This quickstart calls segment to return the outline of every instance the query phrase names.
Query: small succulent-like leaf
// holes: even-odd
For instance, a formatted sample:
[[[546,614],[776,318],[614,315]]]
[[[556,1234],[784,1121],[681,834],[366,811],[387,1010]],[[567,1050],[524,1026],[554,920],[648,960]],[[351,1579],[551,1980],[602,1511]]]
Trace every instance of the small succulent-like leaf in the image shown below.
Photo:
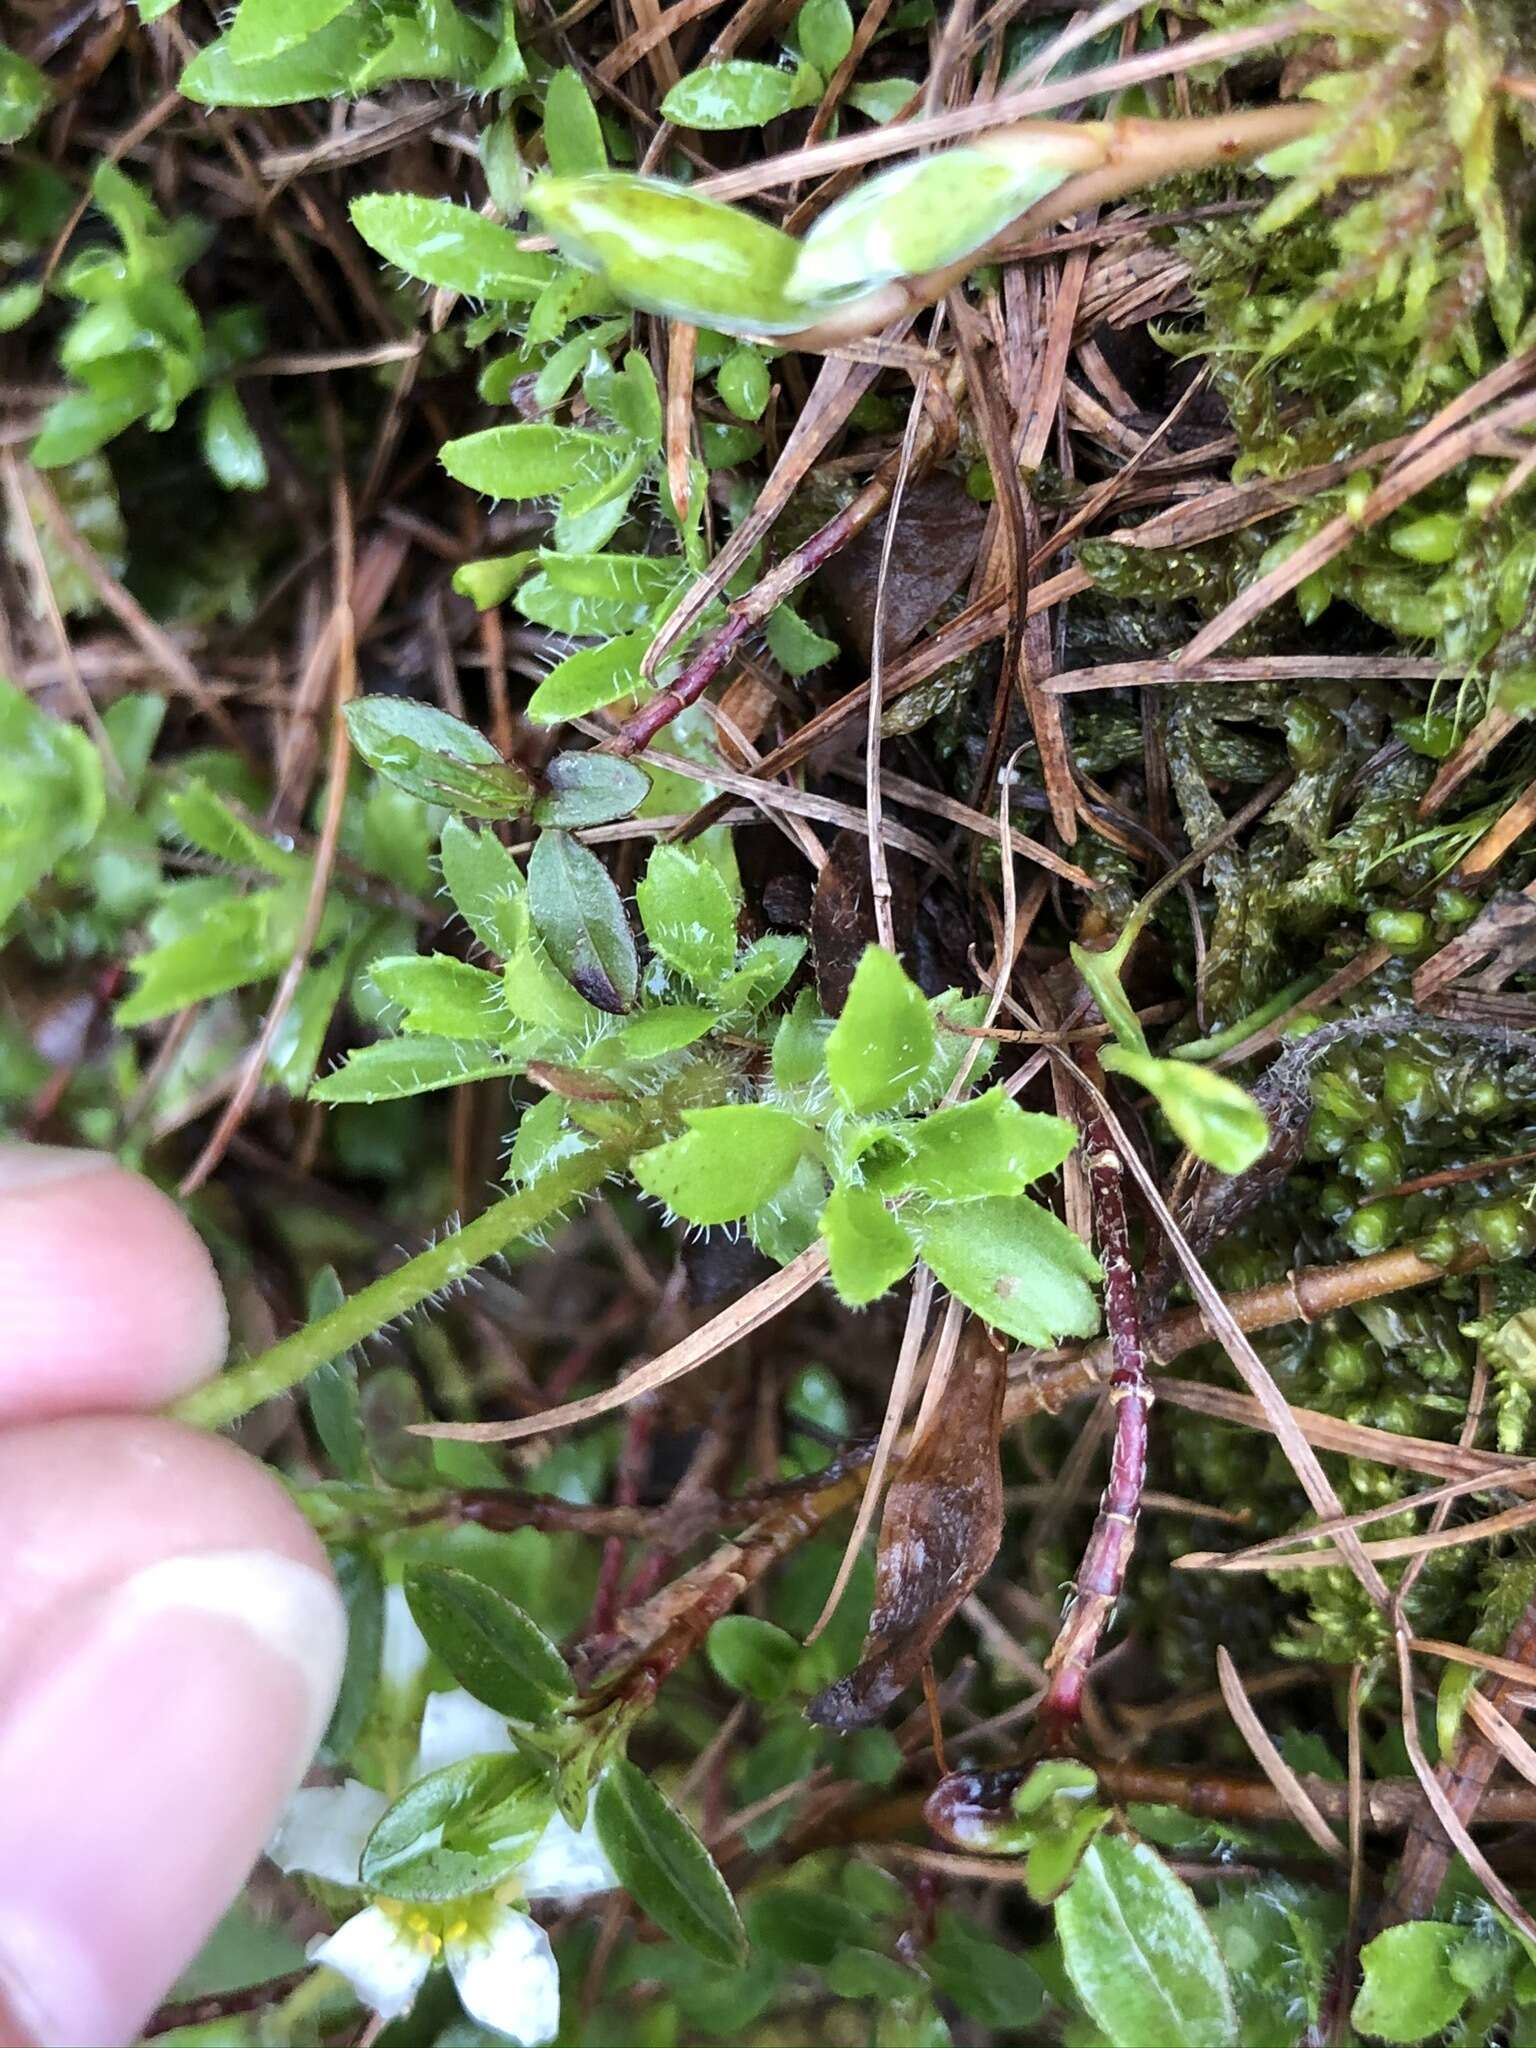
[[[510,817],[527,808],[532,796],[531,784],[521,770],[503,760],[493,743],[476,729],[430,706],[407,698],[376,696],[353,700],[346,708],[347,727],[355,749],[370,766],[412,795],[471,816],[492,819]]]
[[[801,1646],[795,1638],[772,1623],[743,1615],[728,1615],[713,1624],[706,1639],[706,1651],[711,1666],[726,1685],[764,1704],[784,1696],[801,1655]]]
[[[941,1203],[1013,1194],[1061,1165],[1077,1141],[1073,1125],[1058,1117],[1025,1111],[1000,1087],[971,1100],[933,1113],[910,1130],[911,1157],[900,1184]]]
[[[468,1897],[497,1887],[530,1855],[555,1812],[555,1784],[542,1759],[517,1753],[474,1756],[444,1767],[413,1784],[379,1819],[363,1850],[360,1874],[366,1888],[394,1898],[427,1903]]]
[[[492,498],[520,500],[561,493],[615,477],[629,455],[628,443],[616,436],[542,423],[524,423],[490,428],[444,443],[439,457],[451,478]]]
[[[860,1307],[878,1298],[904,1277],[916,1260],[916,1247],[910,1234],[872,1187],[844,1186],[833,1191],[822,1213],[820,1229],[827,1248],[831,1281],[841,1299],[850,1307]]]
[[[512,1023],[503,1001],[501,976],[441,954],[426,956],[399,956],[374,960],[367,969],[370,980],[389,1003],[400,1005],[405,1013],[399,1028],[408,1033],[426,1033],[451,1039],[496,1040],[508,1034]]]
[[[822,89],[822,81],[812,66],[806,63],[791,71],[749,60],[726,59],[687,74],[667,94],[661,107],[664,117],[676,125],[709,132],[759,127],[797,108],[814,104]]]
[[[659,180],[619,173],[573,179],[540,177],[528,188],[528,209],[572,259],[599,273],[621,298],[641,308],[735,333],[787,332],[806,324],[806,309],[785,291],[800,246],[790,236],[747,213]]]
[[[506,961],[527,937],[526,884],[520,867],[492,833],[477,830],[454,817],[444,824],[439,848],[444,879],[454,905],[478,940],[494,955]]]
[[[243,64],[271,57],[317,33],[350,5],[352,0],[242,0],[227,31],[231,54],[235,62]]]
[[[476,1577],[451,1567],[422,1565],[408,1569],[404,1583],[409,1608],[427,1643],[465,1690],[510,1719],[538,1725],[555,1717],[574,1695],[568,1669],[556,1646],[519,1607]]]
[[[239,393],[233,384],[220,384],[209,393],[203,411],[201,442],[204,457],[216,478],[228,490],[260,490],[268,481],[268,468],[259,437],[252,426]]]
[[[767,1105],[741,1103],[685,1112],[685,1135],[637,1155],[631,1166],[640,1188],[691,1222],[704,1225],[735,1221],[769,1200],[790,1178],[806,1145],[807,1129],[798,1117]]]
[[[309,1090],[311,1099],[332,1104],[385,1102],[517,1072],[507,1048],[474,1047],[460,1039],[408,1036],[379,1042],[353,1051],[339,1068],[317,1080]]]
[[[528,896],[531,915],[552,961],[576,990],[599,1009],[621,1014],[633,1004],[638,980],[638,964],[633,937],[618,891],[601,862],[567,833],[547,828],[537,840],[528,865]]]
[[[0,144],[13,144],[30,132],[52,101],[53,89],[44,72],[18,53],[0,42]]]
[[[622,634],[594,647],[581,649],[557,663],[535,690],[528,704],[528,715],[537,722],[547,724],[575,718],[647,689],[640,676],[640,665],[653,637],[649,632]]]
[[[861,1114],[896,1108],[926,1074],[936,1051],[935,1029],[927,1000],[893,955],[878,946],[868,946],[859,961],[840,1017],[826,1044],[827,1071],[834,1090],[846,1108]]]
[[[1100,1835],[1085,1852],[1076,1877],[1055,1903],[1056,1926],[1068,1975],[1094,2023],[1117,2048],[1155,2041],[1167,2048],[1236,2048],[1237,2023],[1225,1965],[1193,1893],[1150,1846],[1120,1836]]]
[[[226,33],[203,47],[182,70],[177,89],[185,99],[206,106],[272,107],[331,97],[349,89],[385,39],[380,18],[367,11],[350,8],[301,43],[266,58],[240,63]]]
[[[1020,213],[1062,183],[1074,166],[1057,161],[1044,141],[1031,161],[981,145],[959,147],[911,161],[862,183],[820,217],[803,241],[787,288],[792,295],[812,304],[826,303],[895,278],[921,274],[958,261],[984,245]]]
[[[1270,1137],[1264,1111],[1240,1085],[1206,1067],[1109,1046],[1101,1052],[1102,1065],[1142,1085],[1154,1096],[1173,1130],[1195,1156],[1229,1176],[1243,1173],[1264,1155]]]
[[[641,1770],[622,1757],[612,1762],[599,1780],[593,1803],[593,1818],[599,1841],[623,1887],[655,1924],[711,1961],[726,1967],[744,1960],[747,1940],[734,1901],[711,1857],[690,1826]]]
[[[802,55],[828,80],[849,54],[854,40],[854,19],[847,0],[807,0],[795,17],[795,30]]]
[[[576,70],[567,66],[555,72],[548,85],[544,108],[544,140],[551,171],[560,177],[577,177],[606,171],[607,159],[600,122],[590,95]]]
[[[662,960],[703,989],[718,985],[735,965],[737,905],[716,864],[685,847],[661,844],[654,849],[635,894],[649,944]]]
[[[1453,1974],[1452,1961],[1471,1939],[1469,1929],[1437,1921],[1416,1921],[1389,1928],[1366,1944],[1359,1955],[1364,1980],[1351,2011],[1352,2024],[1360,2033],[1397,2043],[1419,2042],[1447,2028],[1472,1995],[1470,1987]]]
[[[353,223],[365,242],[387,262],[430,285],[497,302],[527,302],[533,300],[555,274],[552,258],[520,249],[518,235],[468,207],[446,200],[401,193],[370,193],[353,200],[350,210]]]
[[[610,755],[577,751],[555,755],[545,767],[546,793],[534,804],[534,820],[541,825],[579,829],[630,816],[645,799],[651,784],[644,770],[632,762]]]
[[[941,1283],[990,1324],[1029,1345],[1045,1348],[1065,1335],[1089,1337],[1098,1329],[1099,1309],[1091,1284],[1100,1277],[1098,1265],[1085,1245],[1052,1213],[1024,1196],[936,1206],[913,1220],[922,1256]]]

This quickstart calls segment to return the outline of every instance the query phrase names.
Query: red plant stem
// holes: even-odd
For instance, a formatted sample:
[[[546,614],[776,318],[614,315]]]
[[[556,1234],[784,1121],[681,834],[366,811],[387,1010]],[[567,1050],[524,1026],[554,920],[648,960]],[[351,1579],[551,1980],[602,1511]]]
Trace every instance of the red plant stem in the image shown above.
[[[750,633],[763,624],[782,601],[875,520],[889,503],[901,468],[900,453],[889,456],[862,490],[841,510],[776,565],[752,589],[732,605],[726,622],[691,658],[676,681],[633,715],[607,745],[609,750],[627,756],[640,751],[679,714],[702,695]],[[915,476],[946,450],[950,433],[935,426],[931,412],[921,423],[908,474]]]
[[[611,752],[629,756],[641,750],[678,715],[699,698],[721,672],[736,649],[767,613],[755,617],[754,592],[733,610],[723,626],[688,663],[679,678],[627,721],[610,745]]]
[[[1104,1281],[1105,1313],[1114,1360],[1109,1389],[1116,1419],[1109,1474],[1068,1613],[1046,1665],[1052,1677],[1039,1716],[1048,1744],[1058,1744],[1068,1737],[1080,1718],[1087,1673],[1124,1584],[1133,1551],[1147,1463],[1152,1390],[1148,1377],[1136,1278],[1132,1262],[1120,1158],[1097,1109],[1089,1111],[1085,1132],[1091,1197]]]

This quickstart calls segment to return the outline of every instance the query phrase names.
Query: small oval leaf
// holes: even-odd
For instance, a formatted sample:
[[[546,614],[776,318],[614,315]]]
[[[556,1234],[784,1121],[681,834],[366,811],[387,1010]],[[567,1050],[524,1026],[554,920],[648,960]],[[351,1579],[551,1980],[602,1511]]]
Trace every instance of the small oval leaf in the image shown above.
[[[621,1884],[658,1927],[713,1962],[726,1967],[743,1962],[747,1939],[731,1893],[699,1837],[644,1773],[623,1757],[613,1761],[599,1780],[592,1809],[597,1836]]]
[[[1055,1903],[1056,1924],[1068,1976],[1095,2024],[1116,2048],[1138,2048],[1155,2041],[1163,2048],[1235,2048],[1238,2027],[1224,1962],[1194,1895],[1150,1846],[1118,1836],[1101,1836],[1086,1850],[1074,1881]]]
[[[635,945],[618,891],[599,859],[563,831],[548,829],[541,833],[528,863],[528,896],[531,915],[552,961],[575,989],[598,1008],[618,1015],[633,1006],[638,982],[638,963]]]
[[[511,1719],[536,1725],[554,1718],[574,1695],[569,1672],[558,1649],[520,1608],[480,1580],[454,1568],[422,1565],[405,1572],[404,1588],[410,1611],[428,1644],[467,1692]]]

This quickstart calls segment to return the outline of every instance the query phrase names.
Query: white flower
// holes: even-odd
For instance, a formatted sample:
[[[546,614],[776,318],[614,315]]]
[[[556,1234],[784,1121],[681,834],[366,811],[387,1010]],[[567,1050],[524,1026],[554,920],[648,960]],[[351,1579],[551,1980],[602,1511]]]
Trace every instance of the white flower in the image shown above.
[[[344,1923],[336,1933],[310,1950],[311,1959],[346,1976],[362,2001],[387,2020],[408,2011],[435,1961],[445,1961],[467,2014],[528,2048],[551,2041],[559,2029],[559,1974],[546,1932],[526,1915],[487,1897],[440,1909],[378,1901]]]
[[[379,1897],[311,1950],[311,1958],[348,1978],[362,2001],[387,2020],[409,2009],[435,1961],[442,1960],[453,1976],[463,2007],[474,2019],[530,2048],[554,2038],[559,2020],[559,1975],[546,1933],[527,1916],[491,1893],[430,1908]],[[303,1788],[294,1795],[268,1852],[283,1871],[303,1870],[334,1884],[359,1885],[362,1849],[390,1801],[353,1779],[339,1786]],[[588,1817],[578,1832],[556,1813],[529,1856],[508,1881],[528,1899],[576,1899],[617,1884]],[[469,1756],[510,1752],[513,1747],[504,1719],[461,1689],[428,1696],[411,1782]]]

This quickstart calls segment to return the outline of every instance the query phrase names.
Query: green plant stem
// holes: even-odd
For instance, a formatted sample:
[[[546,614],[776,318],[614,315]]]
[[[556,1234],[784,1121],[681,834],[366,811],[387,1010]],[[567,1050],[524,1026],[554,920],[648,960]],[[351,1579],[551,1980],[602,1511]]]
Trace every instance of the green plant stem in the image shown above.
[[[1216,1058],[1266,1026],[1320,985],[1326,977],[1325,971],[1318,970],[1299,977],[1248,1015],[1216,1033],[1202,1039],[1171,1048],[1167,1057],[1189,1062],[1205,1062]]]
[[[171,1415],[199,1427],[217,1429],[302,1382],[308,1375],[555,1218],[570,1202],[595,1190],[617,1162],[604,1150],[584,1152],[535,1184],[504,1197],[466,1225],[346,1299],[343,1303],[251,1360],[233,1368],[172,1404]]]

